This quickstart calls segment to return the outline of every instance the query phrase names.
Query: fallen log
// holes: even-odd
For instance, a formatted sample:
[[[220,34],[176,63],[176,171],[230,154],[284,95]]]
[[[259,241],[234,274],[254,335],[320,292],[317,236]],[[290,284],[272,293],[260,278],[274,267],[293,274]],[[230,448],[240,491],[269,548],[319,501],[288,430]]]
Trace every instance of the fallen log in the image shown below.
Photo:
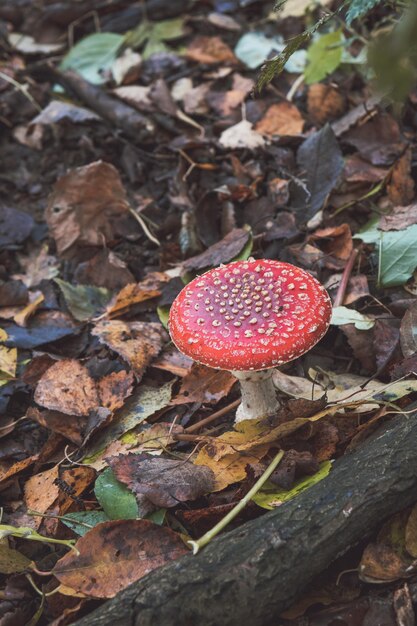
[[[195,556],[188,555],[175,562],[152,572],[89,615],[77,622],[75,626],[119,626],[129,624],[140,626],[239,626],[243,623],[259,626],[275,623],[281,612],[292,604],[308,583],[331,563],[380,525],[383,520],[417,500],[417,412],[398,417],[355,450],[337,461],[329,476],[293,500],[263,516],[219,537]]]

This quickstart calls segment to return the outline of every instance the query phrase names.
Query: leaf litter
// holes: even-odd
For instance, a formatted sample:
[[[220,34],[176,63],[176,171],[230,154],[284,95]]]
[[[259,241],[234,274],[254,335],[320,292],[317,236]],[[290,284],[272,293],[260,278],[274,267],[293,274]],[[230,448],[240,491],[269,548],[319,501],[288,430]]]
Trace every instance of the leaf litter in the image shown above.
[[[126,28],[110,20],[126,16],[119,3],[97,11],[103,32],[94,32],[92,21],[74,30],[70,46],[62,43],[79,18],[76,3],[69,3],[52,30],[46,26],[53,5],[42,8],[25,0],[10,13],[6,0],[0,16],[7,23],[9,47],[2,52],[2,77],[0,123],[4,127],[0,219],[0,485],[4,510],[0,532],[0,565],[9,598],[24,593],[12,609],[5,598],[0,601],[17,621],[34,619],[42,602],[32,586],[16,592],[14,574],[30,575],[39,589],[57,592],[44,598],[39,623],[68,624],[89,609],[89,598],[110,598],[146,573],[187,553],[186,540],[198,538],[225,516],[250,489],[280,449],[286,451],[282,462],[234,523],[238,524],[284,504],[331,472],[332,463],[395,413],[407,414],[417,391],[416,302],[415,93],[406,101],[401,119],[379,96],[371,96],[362,72],[364,42],[335,19],[326,34],[307,35],[309,3],[289,0],[281,13],[274,13],[272,0],[262,13],[257,2],[239,4],[232,17],[219,1],[214,8],[198,1],[186,15],[181,3],[173,3],[162,20],[152,5]],[[283,406],[271,419],[232,426],[239,391],[233,375],[196,364],[179,354],[164,327],[170,305],[184,284],[205,270],[250,255],[292,262],[315,274],[327,288],[335,304],[330,332],[311,352],[272,375]],[[327,614],[316,603],[328,604],[343,617],[342,599],[355,603],[361,589],[372,611],[376,611],[368,583],[390,583],[399,594],[398,581],[416,573],[416,507],[390,519],[356,556],[356,586],[330,584],[305,597],[283,617],[285,625],[296,626],[298,616]],[[286,63],[286,69],[263,93],[252,99],[258,69],[269,56],[285,49],[282,32],[305,43]],[[37,574],[48,563],[49,582]],[[60,65],[54,56],[59,48],[64,57]],[[66,98],[50,87],[59,84]],[[370,18],[378,23],[377,8]]]

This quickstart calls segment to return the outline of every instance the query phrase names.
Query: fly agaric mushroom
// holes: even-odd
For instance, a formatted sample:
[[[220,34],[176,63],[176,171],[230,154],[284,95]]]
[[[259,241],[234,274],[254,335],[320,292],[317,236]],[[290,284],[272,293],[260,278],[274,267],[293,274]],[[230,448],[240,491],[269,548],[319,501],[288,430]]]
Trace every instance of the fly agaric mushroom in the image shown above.
[[[218,369],[230,370],[240,381],[242,401],[237,411],[236,420],[255,419],[274,414],[279,406],[272,380],[271,368],[284,364],[302,355],[315,345],[327,331],[331,315],[331,301],[323,286],[307,272],[290,264],[271,260],[238,261],[209,271],[190,282],[178,295],[170,309],[169,328],[172,340],[180,351],[200,363]]]

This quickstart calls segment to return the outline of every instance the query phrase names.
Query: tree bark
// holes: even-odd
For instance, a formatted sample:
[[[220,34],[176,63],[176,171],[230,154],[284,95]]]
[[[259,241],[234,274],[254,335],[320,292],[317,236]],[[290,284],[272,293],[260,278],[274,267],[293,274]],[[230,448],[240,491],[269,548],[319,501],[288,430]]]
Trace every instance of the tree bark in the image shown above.
[[[91,614],[77,622],[75,626],[119,626],[128,624],[140,626],[240,626],[243,622],[256,626],[276,625],[278,614],[291,605],[307,584],[333,561],[365,537],[386,518],[417,500],[417,412],[397,418],[354,451],[337,461],[329,476],[294,499],[271,512],[215,540],[195,556],[188,555],[175,562],[152,572]]]

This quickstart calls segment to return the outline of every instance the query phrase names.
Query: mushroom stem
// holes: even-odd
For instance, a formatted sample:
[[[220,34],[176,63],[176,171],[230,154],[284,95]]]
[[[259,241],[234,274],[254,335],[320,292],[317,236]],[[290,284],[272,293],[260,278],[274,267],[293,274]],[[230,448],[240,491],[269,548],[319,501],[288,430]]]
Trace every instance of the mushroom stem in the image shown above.
[[[258,419],[272,415],[278,410],[280,404],[276,396],[276,391],[272,379],[272,368],[267,370],[251,371],[232,371],[233,375],[240,381],[242,401],[236,412],[236,423],[248,419]]]

